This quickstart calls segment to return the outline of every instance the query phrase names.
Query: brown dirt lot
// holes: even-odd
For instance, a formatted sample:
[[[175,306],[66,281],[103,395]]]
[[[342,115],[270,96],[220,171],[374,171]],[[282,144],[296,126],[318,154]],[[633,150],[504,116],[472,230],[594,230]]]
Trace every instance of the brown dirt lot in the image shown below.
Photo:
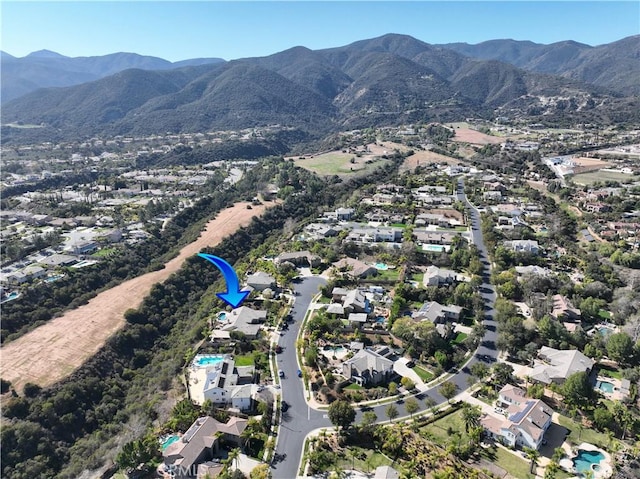
[[[445,163],[457,165],[461,163],[458,159],[454,158],[430,151],[419,151],[414,154],[406,158],[400,168],[400,172],[407,171],[413,171],[418,165],[422,165],[430,163]]]
[[[575,164],[574,170],[575,174],[585,173],[591,171],[596,171],[605,168],[611,167],[612,163],[602,160],[595,158],[576,157],[578,158],[572,158],[572,160]]]
[[[478,131],[467,128],[455,128],[455,134],[454,141],[464,142],[468,143],[481,145],[490,144],[496,144],[503,143],[507,140],[504,138],[487,135]]]
[[[14,387],[19,391],[27,381],[45,387],[55,383],[71,373],[100,349],[107,339],[124,325],[124,312],[130,308],[137,308],[148,294],[154,284],[164,281],[173,273],[179,270],[186,259],[201,251],[204,247],[216,245],[240,227],[248,225],[253,217],[263,214],[267,207],[274,203],[247,208],[247,203],[239,203],[222,211],[208,224],[197,240],[185,246],[176,257],[167,262],[164,269],[148,273],[132,279],[99,294],[84,305],[54,319],[1,348],[2,378],[11,381]]]

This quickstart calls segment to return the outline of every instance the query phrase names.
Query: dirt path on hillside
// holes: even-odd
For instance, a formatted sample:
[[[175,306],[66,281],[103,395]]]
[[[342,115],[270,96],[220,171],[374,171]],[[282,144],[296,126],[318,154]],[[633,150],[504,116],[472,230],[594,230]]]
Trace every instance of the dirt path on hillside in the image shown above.
[[[221,211],[206,227],[197,240],[185,246],[176,257],[167,262],[164,269],[148,273],[132,279],[99,294],[86,304],[50,321],[0,349],[2,370],[1,377],[6,380],[10,380],[16,389],[20,390],[25,383],[30,382],[45,387],[57,382],[72,372],[98,351],[109,337],[125,324],[123,313],[130,308],[137,308],[148,294],[154,284],[164,281],[173,273],[179,270],[186,259],[199,252],[205,247],[216,245],[240,227],[248,225],[253,217],[261,215],[272,202],[247,209],[247,203],[237,203],[232,207]]]

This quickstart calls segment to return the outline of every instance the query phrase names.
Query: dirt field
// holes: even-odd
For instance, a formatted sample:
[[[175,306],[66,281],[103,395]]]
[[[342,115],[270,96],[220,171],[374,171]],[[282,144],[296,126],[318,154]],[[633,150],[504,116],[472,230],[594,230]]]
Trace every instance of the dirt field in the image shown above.
[[[489,144],[496,144],[503,143],[507,140],[504,138],[487,135],[478,131],[467,128],[455,128],[455,134],[454,141],[463,142],[474,144],[482,145]]]
[[[214,220],[210,221],[198,239],[183,248],[178,256],[169,261],[164,269],[146,274],[132,279],[99,294],[86,304],[50,321],[0,349],[2,368],[2,378],[11,381],[14,387],[19,391],[27,381],[44,387],[53,384],[72,372],[90,357],[96,353],[109,337],[124,325],[124,312],[130,308],[137,308],[155,283],[162,282],[179,269],[187,258],[199,252],[203,247],[216,245],[241,226],[247,226],[253,217],[262,214],[270,204],[257,206],[247,209],[247,203],[238,203],[232,207],[221,211]]]
[[[457,165],[461,163],[461,161],[457,159],[437,153],[429,151],[419,151],[414,154],[406,158],[403,163],[399,168],[400,172],[407,171],[412,171],[419,165],[423,165],[431,163],[445,163]]]

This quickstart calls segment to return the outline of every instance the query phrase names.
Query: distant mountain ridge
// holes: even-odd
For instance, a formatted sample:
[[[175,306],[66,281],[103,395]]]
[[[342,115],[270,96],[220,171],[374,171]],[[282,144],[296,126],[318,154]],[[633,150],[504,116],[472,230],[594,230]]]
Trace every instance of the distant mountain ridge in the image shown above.
[[[168,69],[128,69],[100,79],[72,87],[40,89],[3,105],[3,124],[20,122],[44,126],[36,129],[3,128],[3,140],[24,141],[35,136],[61,139],[86,135],[150,134],[172,132],[193,132],[217,129],[238,129],[277,124],[294,127],[310,135],[320,136],[346,129],[436,121],[451,121],[472,117],[490,117],[498,114],[517,117],[531,115],[570,123],[576,114],[586,121],[594,120],[637,119],[637,100],[625,98],[619,93],[569,78],[529,72],[502,61],[471,58],[453,50],[428,44],[407,35],[390,34],[330,49],[314,50],[299,46],[268,56]],[[530,61],[537,54],[529,53]]]
[[[215,58],[192,59],[173,63],[157,57],[139,55],[134,53],[116,53],[102,56],[82,57],[69,57],[47,50],[39,50],[19,59],[5,52],[1,52],[0,58],[1,66],[1,83],[0,98],[4,103],[41,88],[73,86],[106,77],[127,69],[136,68],[147,70],[165,70],[195,65],[224,62],[223,58]]]
[[[492,40],[473,45],[462,43],[455,43],[438,45],[439,47],[449,49],[470,57],[486,60],[496,60],[512,64],[528,71],[558,75],[613,90],[626,95],[640,95],[640,34],[595,47],[572,41],[565,41],[545,45],[528,41],[502,40]]]

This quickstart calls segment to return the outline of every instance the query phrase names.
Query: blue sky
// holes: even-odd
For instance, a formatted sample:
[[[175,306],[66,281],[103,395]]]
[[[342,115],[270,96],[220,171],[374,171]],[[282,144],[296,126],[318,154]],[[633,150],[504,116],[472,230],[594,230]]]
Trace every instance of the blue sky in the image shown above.
[[[509,38],[544,43],[573,40],[592,45],[608,43],[640,32],[640,2],[522,1],[449,1],[445,2],[427,1],[289,1],[285,2],[265,1],[177,1],[55,2],[13,1],[1,0],[0,5],[1,30],[0,49],[20,58],[36,50],[47,49],[69,56],[92,56],[124,51],[160,57],[172,61],[201,57],[219,57],[227,60],[256,56],[265,56],[299,45],[314,49],[330,48],[390,33],[406,34],[431,44],[457,42],[478,43],[485,40]]]

